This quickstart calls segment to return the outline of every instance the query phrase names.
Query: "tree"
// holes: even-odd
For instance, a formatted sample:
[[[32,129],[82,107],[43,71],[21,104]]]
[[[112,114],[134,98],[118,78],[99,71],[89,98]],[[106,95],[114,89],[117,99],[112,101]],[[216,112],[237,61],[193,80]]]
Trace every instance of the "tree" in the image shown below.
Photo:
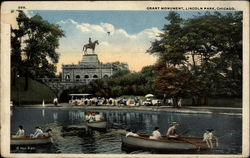
[[[186,53],[182,46],[183,26],[183,20],[178,14],[174,12],[170,12],[168,16],[165,19],[169,21],[171,23],[168,25],[164,25],[163,29],[164,33],[160,34],[161,39],[160,40],[156,40],[153,42],[151,47],[147,52],[151,54],[156,54],[162,59],[164,59],[166,63],[169,67],[173,66],[175,67],[182,64],[186,61],[186,57],[183,55]]]
[[[127,63],[123,63],[118,61],[117,62],[107,63],[112,65],[113,73],[114,78],[116,76],[121,76],[129,73],[130,71],[128,67],[128,64]]]
[[[183,71],[183,72],[178,69],[184,69],[181,67],[185,66],[186,59],[185,54],[186,53],[183,44],[183,20],[178,14],[174,12],[170,12],[168,16],[165,19],[171,23],[168,25],[164,25],[163,31],[165,32],[160,35],[160,40],[155,40],[152,44],[151,48],[147,51],[151,54],[157,54],[159,58],[157,64],[155,65],[155,69],[159,76],[156,78],[155,85],[156,90],[160,93],[165,94],[169,97],[174,98],[174,106],[177,107],[178,97],[184,95],[185,88],[183,89],[186,85],[187,73]]]
[[[19,29],[11,29],[12,35],[11,37],[12,41],[12,61],[17,61],[15,67],[22,67],[22,73],[25,77],[25,90],[29,89],[28,88],[28,77],[35,77],[54,76],[56,71],[55,63],[58,63],[59,53],[55,51],[59,46],[59,39],[64,36],[64,32],[60,29],[59,25],[53,24],[47,23],[49,22],[43,20],[41,16],[37,15],[30,18],[25,15],[21,10],[17,18]]]
[[[198,87],[203,87],[203,90],[199,93],[207,96],[212,94],[215,95],[226,95],[230,94],[233,95],[237,95],[241,94],[241,86],[235,87],[234,84],[241,85],[242,81],[242,12],[228,13],[225,15],[220,14],[222,13],[216,12],[212,14],[208,12],[204,15],[195,17],[187,20],[184,29],[184,35],[183,39],[185,39],[186,51],[190,53],[192,57],[193,65],[191,65],[194,75],[198,76],[202,75],[203,77],[210,78],[204,82],[200,83]],[[199,57],[200,60],[195,62],[194,57]],[[206,88],[211,86],[210,90]],[[220,90],[222,89],[226,90],[223,92]],[[229,88],[222,88],[226,86]],[[236,87],[237,93],[235,90]]]
[[[159,92],[175,96],[182,96],[186,93],[194,96],[198,96],[198,100],[204,99],[204,104],[207,105],[207,97],[212,96],[241,96],[242,84],[242,12],[228,13],[224,15],[218,12],[210,13],[210,12],[185,20],[181,19],[178,13],[170,12],[166,19],[171,23],[163,27],[164,32],[160,35],[160,39],[154,41],[147,52],[158,55],[158,62],[155,66],[156,72],[158,72],[158,77],[156,80],[156,87]],[[191,57],[191,61],[187,59]]]

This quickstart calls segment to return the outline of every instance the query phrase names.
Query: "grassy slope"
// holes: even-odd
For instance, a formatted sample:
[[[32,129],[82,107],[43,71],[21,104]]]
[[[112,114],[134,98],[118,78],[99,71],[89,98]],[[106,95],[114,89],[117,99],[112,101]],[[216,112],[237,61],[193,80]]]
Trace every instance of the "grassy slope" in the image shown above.
[[[220,97],[222,98],[208,98],[208,106],[215,107],[236,107],[241,108],[243,104],[242,101],[242,99],[240,98],[226,98]],[[188,98],[190,99],[184,99],[183,101],[183,105],[190,105],[191,107],[192,103],[192,99]]]
[[[14,104],[18,104],[18,98],[20,98],[20,103],[21,105],[26,104],[42,104],[43,98],[45,102],[46,103],[50,103],[52,102],[54,97],[56,96],[53,91],[46,86],[34,80],[30,79],[29,80],[29,87],[28,91],[24,91],[24,82],[25,82],[24,78],[21,77],[16,79],[16,84],[15,86],[11,86],[11,102],[12,100]],[[19,96],[21,97],[18,97],[18,90],[19,92]]]

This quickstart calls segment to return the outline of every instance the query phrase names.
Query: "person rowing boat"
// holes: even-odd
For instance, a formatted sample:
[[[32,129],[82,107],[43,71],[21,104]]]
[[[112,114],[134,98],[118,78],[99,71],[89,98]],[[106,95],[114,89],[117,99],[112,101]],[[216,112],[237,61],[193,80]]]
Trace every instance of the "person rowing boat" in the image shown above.
[[[171,126],[168,130],[166,135],[168,139],[176,139],[180,136],[176,133],[177,126],[180,124],[176,122],[173,122],[171,125]]]

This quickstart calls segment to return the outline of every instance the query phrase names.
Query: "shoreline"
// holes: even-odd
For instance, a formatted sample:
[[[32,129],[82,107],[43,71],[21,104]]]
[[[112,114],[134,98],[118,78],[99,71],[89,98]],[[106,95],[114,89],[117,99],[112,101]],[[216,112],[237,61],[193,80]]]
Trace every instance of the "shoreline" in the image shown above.
[[[55,106],[52,104],[45,104],[45,106],[40,105],[42,104],[33,105],[13,106],[13,108],[38,108],[65,109],[69,109],[69,108],[73,109],[77,109],[96,110],[128,110],[143,111],[162,112],[170,112],[183,113],[202,114],[215,114],[234,115],[242,115],[242,108],[226,107],[211,107],[201,106],[197,107],[191,106],[184,106],[180,108],[174,108],[170,106],[109,106],[111,105],[103,106],[73,106],[66,103],[62,103],[57,106]]]

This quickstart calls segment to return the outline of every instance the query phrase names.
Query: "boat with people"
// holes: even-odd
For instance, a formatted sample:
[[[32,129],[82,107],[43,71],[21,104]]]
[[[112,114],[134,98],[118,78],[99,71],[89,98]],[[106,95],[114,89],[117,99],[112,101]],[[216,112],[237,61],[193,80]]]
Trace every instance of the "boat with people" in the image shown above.
[[[150,139],[150,135],[144,135],[140,134],[137,136],[122,136],[122,149],[125,150],[132,150],[130,149],[137,150],[146,150],[162,152],[166,153],[167,152],[173,152],[178,153],[192,151],[196,151],[205,150],[209,149],[209,148],[203,140],[203,138],[195,137],[189,137],[183,136],[179,137],[176,139],[170,139],[164,136],[160,139]]]
[[[87,126],[94,129],[98,129],[102,130],[103,128],[103,130],[107,128],[107,122],[102,120],[98,121],[87,122]]]
[[[50,137],[43,137],[33,138],[30,136],[25,136],[23,137],[12,137],[10,142],[11,146],[32,145],[40,145],[51,144],[52,142],[52,138]]]

